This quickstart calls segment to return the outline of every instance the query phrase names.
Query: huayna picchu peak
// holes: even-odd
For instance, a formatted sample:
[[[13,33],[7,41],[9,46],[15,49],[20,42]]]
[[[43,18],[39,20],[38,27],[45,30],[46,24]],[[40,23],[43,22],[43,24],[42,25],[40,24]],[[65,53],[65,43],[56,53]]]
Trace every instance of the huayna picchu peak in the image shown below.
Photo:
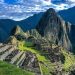
[[[46,11],[43,16],[39,22],[36,27],[37,31],[44,37],[48,39],[49,41],[54,43],[60,46],[60,45],[69,50],[72,49],[72,45],[71,41],[69,37],[70,36],[71,24],[66,22],[56,13],[54,9],[50,9]]]
[[[8,30],[9,31],[8,38],[6,38],[3,43],[1,40],[0,45],[0,74],[3,75],[36,75],[75,75],[75,57],[74,53],[75,41],[74,42],[75,37],[72,37],[74,34],[75,29],[74,28],[75,26],[68,22],[64,21],[64,19],[58,14],[56,12],[52,7],[45,12],[43,14],[36,26],[32,27],[28,29],[23,25],[26,23],[25,20],[21,21],[14,21],[7,19],[9,20],[5,23],[9,22],[9,27],[4,30],[2,29],[6,27],[5,26],[2,22],[3,25],[0,30],[1,31],[3,31],[4,34],[6,30],[6,35]],[[5,65],[8,69],[7,71],[5,67],[1,67]],[[3,36],[1,37],[2,33],[0,32],[0,38],[2,38]],[[13,71],[13,73],[8,73],[6,72],[10,72]],[[10,24],[14,25],[11,27]],[[30,25],[32,24],[30,23],[29,23]],[[4,21],[6,20],[1,20]],[[9,29],[10,26],[11,28]],[[9,69],[12,68],[11,70]],[[28,28],[28,26],[26,27]],[[6,36],[5,34],[4,36]],[[3,61],[3,65],[2,63]]]

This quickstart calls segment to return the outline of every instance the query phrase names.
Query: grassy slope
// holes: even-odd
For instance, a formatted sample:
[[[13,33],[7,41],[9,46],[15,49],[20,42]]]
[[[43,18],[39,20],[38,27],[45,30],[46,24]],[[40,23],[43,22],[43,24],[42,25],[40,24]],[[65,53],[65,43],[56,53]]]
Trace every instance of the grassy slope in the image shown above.
[[[74,55],[71,53],[65,50],[60,51],[64,54],[65,58],[65,64],[64,62],[63,67],[66,71],[70,69],[69,68],[74,65],[75,65],[75,55]]]
[[[2,61],[0,61],[0,75],[35,75],[32,73],[27,71],[21,70],[23,69],[17,68],[17,67],[7,63]]]

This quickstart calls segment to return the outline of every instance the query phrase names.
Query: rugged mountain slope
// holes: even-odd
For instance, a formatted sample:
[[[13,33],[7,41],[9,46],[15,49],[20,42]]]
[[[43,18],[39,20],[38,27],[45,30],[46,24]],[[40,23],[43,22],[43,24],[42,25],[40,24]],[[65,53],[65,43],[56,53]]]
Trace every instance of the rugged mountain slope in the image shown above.
[[[42,12],[37,14],[36,14],[24,20],[20,21],[15,21],[8,19],[0,19],[0,26],[6,33],[6,34],[5,38],[0,39],[0,42],[2,42],[6,40],[8,38],[13,27],[17,25],[21,26],[24,31],[26,31],[26,30],[35,28],[35,27],[44,13]],[[74,15],[75,17],[74,11],[75,7],[71,8],[70,9],[57,12],[67,23],[69,20],[70,23],[75,24]],[[1,35],[2,37],[4,36],[2,35]],[[3,41],[1,41],[2,39]]]
[[[32,17],[25,19],[27,20],[18,21],[20,22],[7,19],[1,20],[0,21],[0,25],[1,29],[0,30],[1,30],[0,34],[1,38],[0,37],[0,42],[2,42],[6,41],[9,36],[11,36],[11,29],[12,31],[14,27],[15,29],[15,26],[19,25],[24,31],[35,28],[36,24],[38,23],[39,19],[40,21],[37,27],[37,28],[40,33],[40,34],[45,35],[47,39],[51,40],[55,40],[54,41],[50,41],[50,42],[54,42],[55,44],[55,42],[60,45],[61,43],[63,47],[64,46],[66,47],[64,48],[70,49],[71,47],[71,42],[74,47],[75,40],[74,42],[75,35],[74,37],[75,28],[74,30],[75,26],[74,25],[70,25],[72,24],[66,22],[62,19],[61,18],[61,17],[56,14],[54,10],[52,11],[53,10],[48,10],[48,11],[43,14],[43,13],[38,14],[38,16],[36,15],[32,16]],[[33,34],[33,32],[36,34],[38,34],[37,38],[38,37],[42,35],[39,35],[39,34],[36,29],[33,30],[30,30],[31,33],[29,34]],[[43,15],[42,19],[40,20],[40,17]],[[37,19],[38,20],[35,19],[36,17]],[[2,35],[3,34],[5,35]],[[53,38],[54,37],[56,38]]]
[[[36,27],[37,31],[43,36],[41,37],[44,37],[50,41],[51,42],[55,44],[56,44],[60,45],[69,50],[73,47],[72,46],[69,36],[71,28],[71,24],[69,23],[67,23],[59,16],[57,14],[54,10],[55,9],[50,8],[52,9],[48,9],[47,12],[45,12],[43,16]]]
[[[21,27],[17,25],[18,26],[14,26],[11,31],[10,33],[10,37],[7,39],[5,43],[7,43],[16,44],[18,40],[24,40],[26,37],[24,32],[21,28]]]
[[[16,25],[18,26],[14,26],[13,29],[12,29],[10,34],[13,35],[23,34],[24,33],[20,26]]]
[[[5,33],[6,36],[4,37],[4,35],[1,35],[2,31],[0,34],[1,37],[3,37],[5,38],[1,38],[0,41],[1,42],[3,42],[7,40],[7,39],[10,35],[12,33],[10,33],[13,28],[18,25],[25,31],[31,29],[35,28],[36,25],[40,19],[40,18],[42,15],[42,13],[38,13],[40,14],[36,14],[24,20],[20,21],[15,21],[8,19],[0,19],[0,28],[4,29],[2,30],[5,31],[6,35]],[[36,18],[36,19],[35,20],[35,18]],[[2,40],[3,40],[4,41],[2,41]]]

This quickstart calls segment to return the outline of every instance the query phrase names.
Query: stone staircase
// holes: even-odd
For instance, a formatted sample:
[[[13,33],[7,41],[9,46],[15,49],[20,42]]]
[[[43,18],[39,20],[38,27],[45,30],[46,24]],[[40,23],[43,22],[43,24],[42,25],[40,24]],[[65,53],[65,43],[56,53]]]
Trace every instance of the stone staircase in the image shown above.
[[[40,70],[37,58],[36,58],[35,54],[34,54],[30,52],[25,51],[21,51],[16,48],[16,46],[7,44],[0,44],[0,59],[1,61],[5,61],[11,64],[17,65],[16,66],[29,71],[34,72],[35,72],[36,75],[40,75],[40,73],[41,75]]]

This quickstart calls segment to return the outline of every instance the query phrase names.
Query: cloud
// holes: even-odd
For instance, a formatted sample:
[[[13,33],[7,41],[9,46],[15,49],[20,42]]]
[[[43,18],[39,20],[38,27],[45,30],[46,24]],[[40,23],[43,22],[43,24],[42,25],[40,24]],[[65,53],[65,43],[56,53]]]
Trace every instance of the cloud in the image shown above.
[[[74,2],[75,2],[75,0],[69,0],[67,1]]]
[[[64,2],[61,0],[58,1],[54,0],[56,1],[52,0],[15,0],[14,5],[12,4],[5,3],[4,0],[0,0],[0,18],[10,18],[16,20],[21,20],[33,15],[34,14],[41,12],[43,12],[50,8],[54,8],[56,11],[65,10],[74,6],[75,6],[75,0],[64,0]]]

